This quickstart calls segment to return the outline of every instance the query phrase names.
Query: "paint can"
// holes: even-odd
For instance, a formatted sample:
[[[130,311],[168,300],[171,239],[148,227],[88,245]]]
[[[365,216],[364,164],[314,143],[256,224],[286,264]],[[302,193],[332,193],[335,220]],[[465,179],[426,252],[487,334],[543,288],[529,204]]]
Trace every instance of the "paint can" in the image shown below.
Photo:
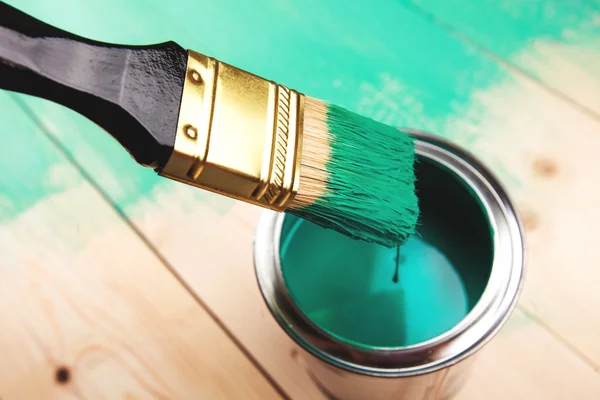
[[[328,397],[341,400],[418,399],[450,399],[460,390],[468,376],[468,370],[478,352],[501,328],[513,310],[522,287],[524,267],[524,247],[522,226],[514,205],[498,181],[482,163],[462,149],[433,135],[411,131],[415,138],[417,186],[420,201],[421,219],[417,235],[398,249],[389,249],[349,239],[331,231],[316,227],[291,215],[267,211],[261,216],[254,244],[254,259],[258,283],[266,304],[281,327],[300,346],[308,372]]]

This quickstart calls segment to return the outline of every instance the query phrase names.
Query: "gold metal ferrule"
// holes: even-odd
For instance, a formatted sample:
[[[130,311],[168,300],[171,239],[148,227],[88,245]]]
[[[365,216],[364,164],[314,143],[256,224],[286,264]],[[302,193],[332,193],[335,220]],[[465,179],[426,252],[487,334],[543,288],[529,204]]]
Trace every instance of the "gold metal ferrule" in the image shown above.
[[[304,106],[304,95],[280,85],[193,51],[188,51],[188,62],[173,153],[160,174],[166,177],[204,189],[277,211],[283,211],[298,192],[301,154],[302,118]]]

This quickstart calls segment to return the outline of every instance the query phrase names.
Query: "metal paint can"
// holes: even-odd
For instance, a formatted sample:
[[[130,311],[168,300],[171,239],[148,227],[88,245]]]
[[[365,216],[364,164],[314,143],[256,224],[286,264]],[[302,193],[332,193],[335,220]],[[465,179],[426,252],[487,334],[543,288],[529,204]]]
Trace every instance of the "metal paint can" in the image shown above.
[[[286,281],[280,249],[282,237],[289,234],[285,226],[288,215],[267,211],[261,217],[255,238],[254,257],[258,283],[267,306],[283,330],[301,347],[308,371],[317,384],[330,398],[343,400],[416,399],[451,399],[463,386],[475,354],[494,336],[507,320],[515,306],[522,287],[524,268],[524,251],[523,230],[515,207],[498,181],[482,163],[462,149],[433,135],[411,131],[415,138],[417,185],[423,212],[429,215],[428,223],[446,248],[457,250],[447,253],[472,301],[464,317],[440,334],[419,342],[401,346],[368,346],[342,338],[318,323],[303,307],[290,289],[291,283]],[[328,290],[315,280],[315,290]],[[303,250],[310,254],[311,246],[307,244]],[[458,223],[462,225],[460,230],[455,229]]]

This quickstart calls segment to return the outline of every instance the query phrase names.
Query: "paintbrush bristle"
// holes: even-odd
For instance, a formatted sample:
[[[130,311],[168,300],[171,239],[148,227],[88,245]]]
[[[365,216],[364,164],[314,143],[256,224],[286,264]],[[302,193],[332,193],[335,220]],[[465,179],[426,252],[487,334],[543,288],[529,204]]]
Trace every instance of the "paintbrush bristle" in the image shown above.
[[[335,230],[353,238],[392,247],[402,244],[414,232],[419,214],[418,201],[415,191],[414,159],[414,142],[409,134],[317,99],[305,97],[305,105],[299,190],[290,207],[289,212],[321,226]]]

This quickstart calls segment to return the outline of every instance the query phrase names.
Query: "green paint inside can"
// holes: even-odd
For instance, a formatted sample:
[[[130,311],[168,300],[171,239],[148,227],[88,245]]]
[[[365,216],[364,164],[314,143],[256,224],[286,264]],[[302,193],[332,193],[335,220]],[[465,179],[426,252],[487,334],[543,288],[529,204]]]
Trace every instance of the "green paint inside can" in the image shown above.
[[[303,314],[315,325],[336,339],[357,346],[370,348],[411,346],[430,340],[452,329],[473,309],[484,291],[490,275],[493,256],[493,242],[492,233],[485,209],[473,191],[450,170],[427,159],[419,159],[416,165],[417,183],[421,214],[417,233],[399,248],[394,249],[351,239],[334,231],[325,229],[292,215],[285,215],[280,239],[280,254],[283,277],[292,298]]]

